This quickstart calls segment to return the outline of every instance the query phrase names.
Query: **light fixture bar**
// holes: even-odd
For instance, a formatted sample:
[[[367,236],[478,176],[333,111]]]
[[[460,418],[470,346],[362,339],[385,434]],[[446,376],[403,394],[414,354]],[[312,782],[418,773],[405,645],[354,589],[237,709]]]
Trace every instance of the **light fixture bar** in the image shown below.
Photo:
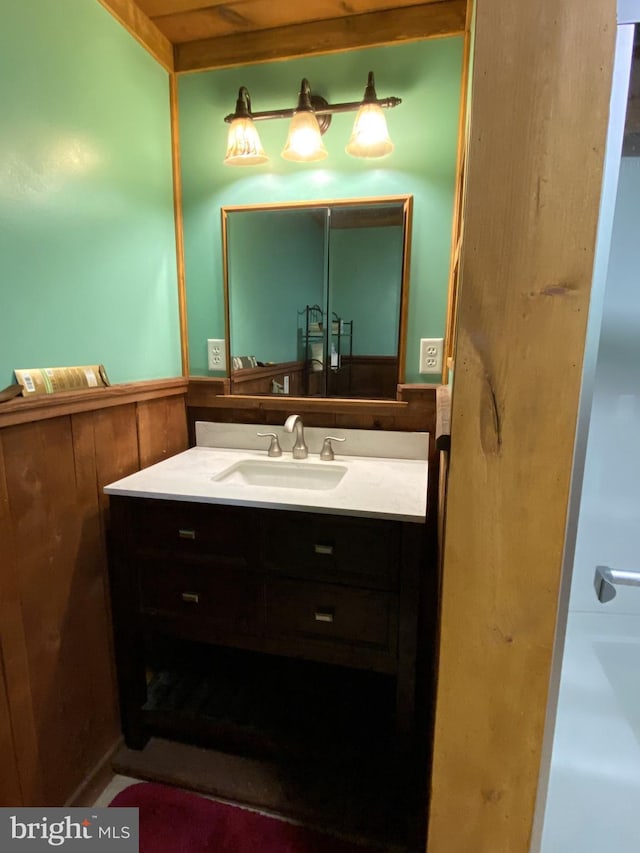
[[[363,104],[376,104],[384,109],[390,109],[402,103],[402,98],[397,98],[393,96],[389,98],[378,98],[376,94],[373,71],[370,71],[363,99],[359,101],[349,101],[339,104],[328,104],[320,95],[312,95],[308,80],[304,77],[300,89],[300,100],[297,107],[284,110],[264,110],[257,112],[251,111],[251,100],[248,89],[244,86],[241,87],[235,113],[231,113],[223,119],[228,123],[239,117],[239,107],[242,107],[242,116],[250,115],[254,121],[277,118],[292,118],[302,107],[306,100],[306,110],[310,106],[315,114],[327,116],[336,113],[350,113],[360,109]]]
[[[255,121],[278,119],[290,119],[291,123],[286,144],[281,154],[284,159],[300,162],[312,162],[326,158],[327,152],[321,137],[330,126],[333,114],[357,111],[353,132],[345,151],[352,156],[366,158],[380,158],[391,152],[394,146],[390,138],[382,110],[393,108],[402,103],[401,97],[378,98],[375,89],[374,73],[370,70],[363,100],[330,104],[322,97],[312,93],[308,79],[302,78],[297,107],[252,112],[249,90],[245,87],[240,87],[235,112],[224,117],[224,121],[230,125],[227,152],[224,162],[228,165],[258,165],[267,159],[254,125]]]
[[[314,109],[315,115],[324,115],[357,111],[362,105],[362,101],[348,102],[336,104],[329,104],[325,107]],[[254,112],[250,113],[251,118],[255,121],[263,120],[292,118],[296,111],[296,108]],[[402,103],[402,99],[397,97],[392,96],[384,99],[377,99],[372,103],[376,103],[381,107],[387,109],[393,108]],[[230,124],[237,115],[233,113],[225,116],[224,121]]]

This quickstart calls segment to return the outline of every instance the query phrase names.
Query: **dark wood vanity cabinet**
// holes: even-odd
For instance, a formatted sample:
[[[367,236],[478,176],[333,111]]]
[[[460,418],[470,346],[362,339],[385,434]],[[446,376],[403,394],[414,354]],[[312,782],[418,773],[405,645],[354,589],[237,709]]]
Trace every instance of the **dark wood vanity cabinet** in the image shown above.
[[[150,637],[172,638],[385,673],[396,678],[396,729],[401,736],[410,736],[414,726],[416,649],[421,565],[424,551],[424,525],[385,520],[152,499],[111,496],[111,578],[115,644],[123,727],[127,745],[140,749],[152,733],[179,733],[179,723],[149,709],[147,698],[148,664],[145,653]]]

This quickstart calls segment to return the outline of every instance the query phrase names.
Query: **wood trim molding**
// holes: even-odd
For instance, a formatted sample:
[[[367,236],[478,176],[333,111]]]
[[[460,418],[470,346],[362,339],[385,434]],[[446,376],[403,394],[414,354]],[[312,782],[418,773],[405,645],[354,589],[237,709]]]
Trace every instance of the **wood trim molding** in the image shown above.
[[[168,71],[174,71],[174,49],[172,44],[147,15],[143,13],[134,0],[98,0],[129,33]]]
[[[184,250],[184,232],[183,209],[182,180],[180,163],[179,104],[178,82],[177,77],[173,71],[169,76],[171,134],[173,187],[174,215],[176,248],[177,279],[182,371],[183,376],[188,376],[190,371],[187,305]]]
[[[238,409],[267,409],[274,411],[322,412],[364,414],[372,413],[379,414],[401,415],[413,401],[420,399],[425,395],[434,395],[438,384],[429,383],[419,384],[398,384],[398,398],[394,400],[373,400],[338,398],[317,398],[274,395],[263,396],[233,395],[229,394],[229,380],[204,377],[189,377],[186,403],[187,407]]]
[[[413,223],[413,195],[409,195],[403,209],[403,218],[404,232],[400,312],[399,333],[398,360],[398,383],[404,383],[406,376],[406,362],[408,327],[409,293],[411,254]]]
[[[206,70],[287,59],[313,54],[324,54],[435,37],[458,35],[465,31],[466,0],[443,0],[438,2],[332,19],[188,42],[175,45],[175,70],[180,73]]]
[[[356,412],[361,413],[374,412],[378,414],[395,414],[407,408],[407,403],[403,401],[377,400],[358,400],[298,397],[275,395],[256,396],[242,395],[218,395],[211,389],[190,385],[187,397],[187,406],[192,407],[228,408],[247,410],[266,409],[273,411],[290,412],[294,410],[299,413],[312,412],[322,412],[328,409],[335,413]]]
[[[448,382],[450,370],[454,359],[460,251],[464,224],[462,215],[463,211],[465,165],[467,145],[469,80],[470,68],[471,33],[474,3],[468,2],[464,36],[458,133],[455,188],[450,259],[448,295],[443,353],[443,361],[442,380],[444,384]]]
[[[67,807],[76,807],[91,808],[98,798],[114,777],[114,772],[112,768],[112,760],[117,752],[121,749],[124,743],[123,735],[119,735],[112,745],[89,772],[81,784],[69,798],[66,804]]]
[[[428,843],[428,853],[526,853],[529,849],[538,782],[560,581],[575,432],[597,228],[613,64],[616,14],[616,0],[565,0],[539,0],[534,4],[506,4],[501,0],[484,0],[477,4],[471,116],[451,430],[451,450],[446,503],[440,649]]]
[[[120,406],[129,403],[183,395],[187,393],[188,379],[176,378],[127,383],[101,388],[65,392],[49,395],[39,395],[31,397],[16,398],[6,403],[0,404],[0,428],[14,425],[116,406]]]
[[[317,426],[405,431],[426,430],[432,432],[435,425],[436,397],[436,384],[397,385],[397,401],[335,398],[298,398],[279,395],[251,396],[224,394],[223,380],[209,380],[205,378],[191,378],[186,403],[189,426],[192,444],[194,423],[198,420],[207,420],[217,422],[267,424],[284,422],[285,417],[293,411],[302,414],[308,426]],[[435,450],[435,435],[431,435],[431,443]]]

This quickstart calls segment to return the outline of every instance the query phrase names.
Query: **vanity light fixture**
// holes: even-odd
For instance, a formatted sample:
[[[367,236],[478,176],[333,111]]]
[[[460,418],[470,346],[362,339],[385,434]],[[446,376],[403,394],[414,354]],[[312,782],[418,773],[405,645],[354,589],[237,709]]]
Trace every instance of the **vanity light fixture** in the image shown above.
[[[228,145],[224,163],[233,166],[258,165],[268,160],[261,143],[254,121],[285,118],[291,119],[288,137],[281,156],[285,159],[297,162],[314,162],[325,158],[328,154],[321,138],[330,125],[333,113],[358,111],[350,140],[345,149],[352,156],[363,158],[380,158],[393,151],[393,144],[389,136],[383,110],[395,107],[401,103],[401,99],[395,96],[379,99],[376,94],[373,71],[368,73],[368,81],[362,101],[330,104],[322,97],[311,93],[309,81],[305,78],[301,81],[297,108],[256,112],[251,111],[251,99],[246,87],[240,87],[235,113],[226,116],[224,121],[231,124],[228,135]]]
[[[297,162],[309,162],[321,160],[327,157],[327,152],[322,139],[322,132],[312,104],[310,88],[308,81],[305,77],[301,83],[298,105],[290,123],[287,141],[281,155],[285,159]],[[315,97],[316,107],[328,106],[324,99]],[[325,123],[327,128],[330,123],[331,116],[329,115],[329,121]]]
[[[228,134],[227,149],[224,164],[236,166],[243,165],[257,165],[267,162],[268,158],[264,151],[260,138],[252,117],[250,95],[246,87],[240,87],[234,115],[225,119],[231,122]]]

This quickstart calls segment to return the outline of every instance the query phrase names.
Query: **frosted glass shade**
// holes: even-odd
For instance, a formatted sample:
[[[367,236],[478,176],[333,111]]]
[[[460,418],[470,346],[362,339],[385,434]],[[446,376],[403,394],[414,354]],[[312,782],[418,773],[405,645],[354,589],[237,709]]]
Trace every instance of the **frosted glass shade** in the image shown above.
[[[227,150],[223,164],[233,166],[245,166],[256,165],[267,162],[268,158],[263,148],[258,132],[252,119],[246,117],[234,119],[229,127]]]
[[[296,112],[291,121],[287,141],[281,155],[284,159],[297,162],[308,162],[321,160],[327,157],[327,152],[322,139],[317,119],[313,111],[305,111]]]
[[[351,137],[345,149],[347,153],[355,157],[370,158],[380,158],[392,152],[394,146],[389,136],[385,117],[382,109],[377,103],[364,103],[360,108],[356,117]]]

